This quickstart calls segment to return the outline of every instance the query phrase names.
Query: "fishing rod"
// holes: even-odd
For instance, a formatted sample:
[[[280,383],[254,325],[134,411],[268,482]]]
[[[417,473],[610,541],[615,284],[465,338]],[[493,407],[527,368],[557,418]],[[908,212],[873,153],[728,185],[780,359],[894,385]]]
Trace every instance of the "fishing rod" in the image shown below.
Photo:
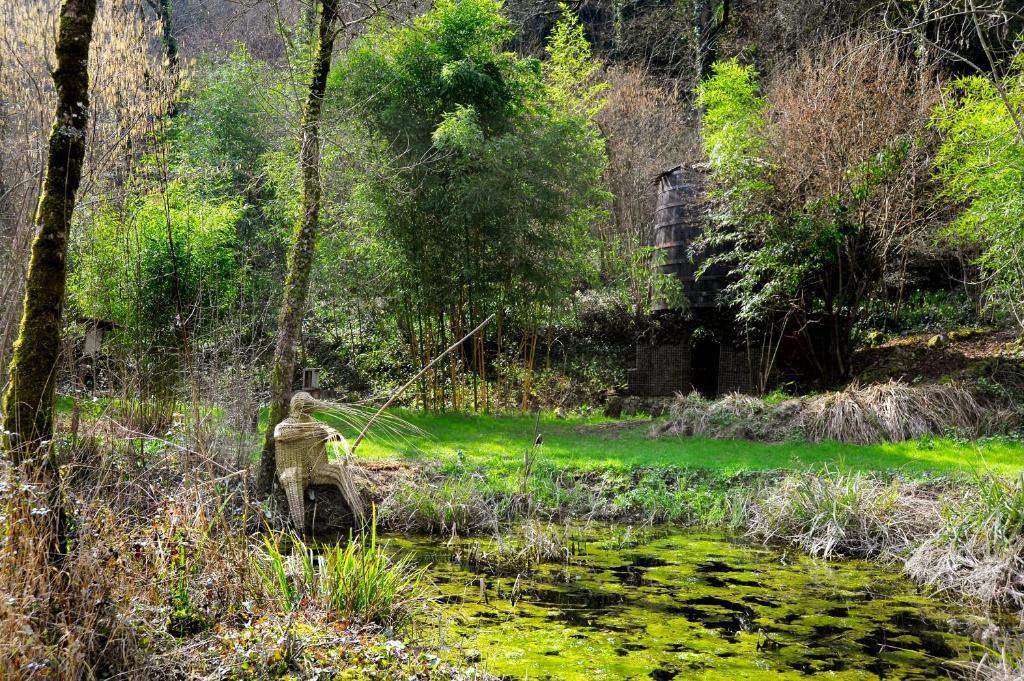
[[[483,328],[494,319],[495,314],[491,314],[486,319],[457,342],[453,344],[424,367],[412,378],[392,393],[385,403],[381,406],[367,422],[348,451],[353,454],[367,433],[374,422],[392,403],[400,395],[421,376],[438,362]]]

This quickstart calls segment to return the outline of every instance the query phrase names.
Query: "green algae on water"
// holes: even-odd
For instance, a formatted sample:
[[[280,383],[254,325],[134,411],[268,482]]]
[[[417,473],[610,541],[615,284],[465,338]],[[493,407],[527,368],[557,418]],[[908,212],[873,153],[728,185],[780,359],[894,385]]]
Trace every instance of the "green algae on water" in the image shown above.
[[[431,626],[438,645],[506,679],[730,679],[945,679],[977,651],[969,634],[988,625],[983,616],[920,594],[911,583],[893,571],[862,561],[829,562],[720,535],[686,530],[655,530],[648,541],[622,550],[611,537],[622,533],[612,528],[576,527],[578,551],[566,562],[541,565],[528,573],[487,569],[475,563],[472,571],[463,559],[481,540],[390,539],[392,546],[427,565],[440,593],[438,618]]]

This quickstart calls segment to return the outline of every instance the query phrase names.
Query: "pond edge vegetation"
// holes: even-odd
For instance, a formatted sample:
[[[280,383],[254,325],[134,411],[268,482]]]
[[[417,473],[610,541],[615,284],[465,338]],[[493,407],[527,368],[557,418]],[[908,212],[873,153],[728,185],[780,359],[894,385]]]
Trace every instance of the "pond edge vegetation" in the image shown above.
[[[405,532],[450,535],[499,534],[512,522],[538,519],[549,522],[614,521],[640,526],[667,524],[729,530],[759,541],[794,546],[821,559],[866,558],[886,562],[902,570],[915,581],[949,597],[976,602],[990,608],[1024,609],[1024,475],[1009,479],[989,474],[911,477],[905,474],[862,472],[829,465],[809,470],[747,471],[733,474],[677,467],[586,470],[537,465],[525,484],[509,485],[493,479],[484,469],[454,469],[427,465],[410,481],[380,500],[383,526]]]

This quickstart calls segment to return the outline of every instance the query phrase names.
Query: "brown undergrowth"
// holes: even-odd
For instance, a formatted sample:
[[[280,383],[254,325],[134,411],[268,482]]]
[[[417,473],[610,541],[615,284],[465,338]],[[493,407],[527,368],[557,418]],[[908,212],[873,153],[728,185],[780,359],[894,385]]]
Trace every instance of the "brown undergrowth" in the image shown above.
[[[428,660],[418,650],[383,646],[389,636],[399,636],[406,606],[419,602],[409,580],[395,579],[409,572],[407,566],[394,565],[377,545],[342,539],[315,552],[292,541],[264,542],[266,536],[278,537],[283,518],[250,497],[249,469],[190,446],[191,437],[178,430],[160,438],[128,434],[99,418],[72,437],[55,442],[62,464],[62,495],[73,524],[63,560],[49,561],[43,539],[55,509],[47,508],[45,491],[10,464],[0,465],[0,679],[95,679],[274,678],[316,669],[351,670],[354,679],[388,670],[394,678],[459,679],[462,672]],[[272,572],[270,566],[290,564],[303,555],[310,570]],[[363,596],[377,594],[372,604]],[[380,585],[390,588],[382,598]]]

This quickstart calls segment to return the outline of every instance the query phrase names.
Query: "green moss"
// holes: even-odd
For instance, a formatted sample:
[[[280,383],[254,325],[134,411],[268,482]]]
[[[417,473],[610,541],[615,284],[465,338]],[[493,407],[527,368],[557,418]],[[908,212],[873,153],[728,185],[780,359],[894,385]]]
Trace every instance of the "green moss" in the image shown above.
[[[175,607],[168,617],[167,632],[176,637],[184,637],[203,632],[211,626],[209,619],[201,612],[188,603]]]
[[[582,680],[672,678],[734,679],[757,678],[799,679],[814,673],[834,679],[875,678],[882,669],[889,678],[943,678],[951,660],[970,655],[972,639],[949,631],[948,621],[970,621],[973,617],[967,610],[918,595],[910,583],[894,572],[861,561],[827,562],[739,541],[724,535],[661,529],[650,530],[645,542],[629,549],[616,548],[624,528],[576,527],[571,531],[579,548],[571,563],[556,562],[527,573],[499,576],[472,569],[464,558],[476,540],[460,541],[392,538],[395,551],[409,551],[429,567],[442,595],[443,616],[436,627],[457,660],[479,652],[482,669],[511,678]]]

